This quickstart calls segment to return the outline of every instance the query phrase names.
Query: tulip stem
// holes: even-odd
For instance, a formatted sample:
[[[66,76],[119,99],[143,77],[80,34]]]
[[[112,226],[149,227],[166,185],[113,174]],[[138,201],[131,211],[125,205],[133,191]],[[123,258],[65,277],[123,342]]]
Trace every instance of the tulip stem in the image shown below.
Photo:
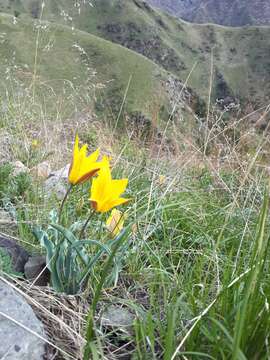
[[[73,187],[73,185],[70,185],[67,190],[61,204],[59,211],[58,218],[58,222],[60,223],[63,210],[65,204],[68,196],[71,191]]]
[[[90,214],[87,219],[83,226],[83,229],[82,227],[79,237],[80,241],[81,240],[87,227],[95,212],[93,209],[90,213]]]

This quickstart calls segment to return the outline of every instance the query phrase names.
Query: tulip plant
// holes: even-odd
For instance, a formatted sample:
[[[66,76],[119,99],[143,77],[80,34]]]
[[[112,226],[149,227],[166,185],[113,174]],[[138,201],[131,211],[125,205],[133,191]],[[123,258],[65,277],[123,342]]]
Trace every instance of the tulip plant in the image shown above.
[[[73,152],[73,157],[70,168],[68,178],[70,185],[63,200],[58,212],[54,211],[51,212],[51,222],[47,229],[37,228],[34,229],[34,234],[46,251],[47,262],[47,266],[51,274],[51,283],[55,290],[59,292],[64,292],[68,294],[75,294],[83,290],[91,275],[92,269],[96,262],[101,258],[104,253],[109,254],[109,260],[117,247],[118,250],[120,242],[126,237],[126,233],[123,229],[126,215],[114,208],[120,205],[126,204],[130,199],[122,198],[121,194],[125,192],[128,184],[128,179],[112,179],[110,160],[106,155],[99,162],[98,160],[100,153],[99,149],[94,152],[90,155],[87,155],[87,145],[79,146],[79,138],[76,134]],[[83,222],[75,222],[68,228],[64,227],[61,222],[64,207],[70,193],[74,187],[86,182],[92,182],[90,188],[89,205],[92,209],[89,217]],[[86,230],[94,214],[110,212],[111,210],[111,214],[107,220],[106,225],[109,235],[106,242],[95,239],[85,239]],[[92,245],[99,249],[91,256],[89,249]],[[78,224],[84,224],[79,227]]]

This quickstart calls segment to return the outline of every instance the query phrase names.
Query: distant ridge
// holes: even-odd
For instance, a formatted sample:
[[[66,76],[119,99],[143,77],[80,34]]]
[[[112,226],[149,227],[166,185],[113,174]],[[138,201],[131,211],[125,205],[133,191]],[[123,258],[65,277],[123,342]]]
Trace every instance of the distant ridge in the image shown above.
[[[188,21],[199,23],[214,23],[222,25],[231,26],[262,25],[270,25],[270,0],[147,0],[148,3],[159,8],[164,10],[173,15]]]

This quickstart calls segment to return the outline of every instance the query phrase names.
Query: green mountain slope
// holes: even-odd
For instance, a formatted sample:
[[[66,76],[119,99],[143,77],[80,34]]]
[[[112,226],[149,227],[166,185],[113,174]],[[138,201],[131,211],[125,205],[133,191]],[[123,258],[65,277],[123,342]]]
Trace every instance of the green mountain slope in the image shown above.
[[[167,96],[163,84],[167,77],[167,73],[158,66],[144,57],[125,48],[107,41],[91,34],[77,30],[73,30],[66,26],[47,23],[35,23],[32,19],[20,17],[15,20],[12,16],[3,14],[0,17],[0,57],[1,87],[3,91],[9,86],[11,74],[15,80],[30,85],[30,89],[37,88],[37,95],[40,91],[46,99],[46,93],[63,90],[63,83],[68,88],[80,89],[81,96],[91,88],[91,97],[89,101],[93,101],[94,93],[97,98],[96,105],[96,112],[104,113],[105,109],[117,116],[127,90],[127,95],[124,110],[130,113],[140,111],[147,116],[151,111],[151,105],[158,94],[161,105],[165,108],[168,103]],[[68,99],[68,93],[64,91],[62,96],[63,100]]]
[[[263,104],[268,101],[270,93],[270,31],[269,27],[228,28],[212,25],[197,25],[178,20],[151,8],[146,2],[139,0],[99,0],[88,2],[76,2],[76,7],[74,0],[48,0],[43,11],[43,17],[56,22],[61,22],[120,44],[142,54],[183,80],[188,79],[188,84],[193,88],[206,100],[208,95],[209,80],[211,72],[211,54],[213,50],[213,100],[220,97],[224,98],[234,96],[247,102]],[[5,1],[6,6],[2,0],[2,11],[27,13],[35,17],[41,16],[41,1],[30,0],[26,1]]]
[[[75,26],[82,27],[88,31],[125,46],[143,54],[184,80],[189,77],[189,85],[207,100],[211,65],[211,52],[213,48],[214,88],[213,97],[224,97],[232,95],[248,101],[256,101],[263,103],[269,99],[270,91],[270,28],[266,27],[236,28],[228,28],[212,25],[197,25],[180,21],[171,17],[153,10],[146,3],[136,0],[126,0],[124,1],[95,1],[94,8],[90,8],[87,15],[86,4],[81,17],[72,14]],[[195,67],[190,76],[193,65]]]
[[[225,98],[227,102],[233,101],[235,97],[243,102],[264,105],[268,102],[270,94],[270,27],[230,28],[213,25],[198,25],[184,22],[153,9],[145,1],[137,0],[96,0],[88,1],[60,0],[46,0],[44,10],[41,5],[41,0],[0,0],[1,10],[13,13],[22,18],[26,16],[37,17],[41,16],[51,21],[62,23],[98,36],[122,45],[143,55],[184,81],[201,96],[205,102],[208,98],[210,78],[212,73],[213,83],[212,100],[214,101],[218,98]],[[213,66],[211,72],[211,62]]]

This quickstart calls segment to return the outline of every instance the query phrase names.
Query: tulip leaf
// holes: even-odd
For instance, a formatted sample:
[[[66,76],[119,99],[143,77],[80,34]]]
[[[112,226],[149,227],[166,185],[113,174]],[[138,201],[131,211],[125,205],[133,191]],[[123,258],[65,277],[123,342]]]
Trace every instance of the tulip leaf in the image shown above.
[[[51,278],[52,284],[55,290],[59,291],[59,292],[63,291],[63,283],[60,276],[58,275],[60,274],[62,274],[57,271],[57,261],[59,254],[59,247],[57,247],[51,263]]]
[[[71,244],[76,243],[74,242],[78,241],[76,237],[74,236],[72,232],[65,228],[60,225],[56,224],[52,224],[51,226],[61,233],[68,241]],[[88,260],[86,255],[79,251],[75,248],[82,261],[83,261],[86,266]]]

